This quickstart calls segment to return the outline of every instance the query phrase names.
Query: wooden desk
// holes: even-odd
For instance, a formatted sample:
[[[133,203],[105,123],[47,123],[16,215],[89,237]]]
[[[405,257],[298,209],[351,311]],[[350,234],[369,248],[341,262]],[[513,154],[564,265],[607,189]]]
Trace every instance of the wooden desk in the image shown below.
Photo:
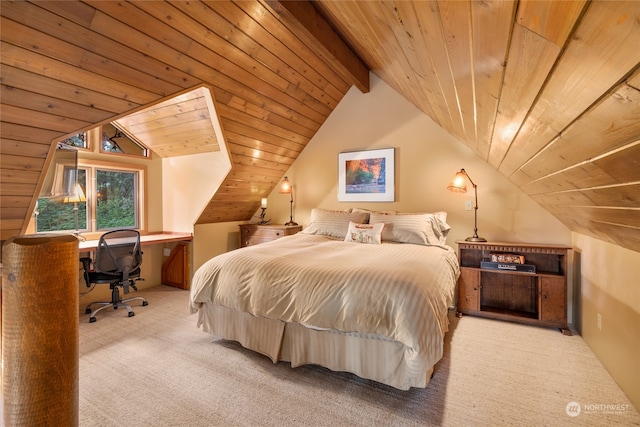
[[[161,233],[157,233],[140,236],[141,245],[145,245],[174,242],[190,242],[192,239],[192,233],[164,232]],[[97,248],[99,240],[88,240],[79,242],[79,248],[81,252],[93,251]]]
[[[189,289],[190,285],[190,243],[193,237],[191,233],[165,232],[145,235],[140,237],[142,246],[149,245],[176,242],[177,244],[162,264],[161,283],[183,289]],[[86,252],[95,251],[98,245],[99,240],[87,240],[79,242],[79,248],[80,252]]]

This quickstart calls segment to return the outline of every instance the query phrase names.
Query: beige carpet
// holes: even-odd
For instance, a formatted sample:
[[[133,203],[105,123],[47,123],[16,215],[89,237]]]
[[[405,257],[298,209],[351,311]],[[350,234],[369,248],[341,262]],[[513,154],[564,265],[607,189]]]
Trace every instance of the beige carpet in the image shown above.
[[[579,336],[564,336],[558,331],[466,316],[461,319],[453,317],[443,359],[438,365],[429,387],[404,392],[344,373],[335,373],[319,367],[290,368],[286,363],[273,364],[270,360],[230,342],[216,340],[195,327],[196,315],[188,315],[188,292],[161,285],[138,293],[148,298],[149,306],[135,308],[135,317],[127,318],[124,310],[100,312],[96,323],[89,324],[87,314],[80,315],[80,426],[346,426],[427,425],[450,426],[561,426],[565,425],[618,426],[640,425],[640,415]],[[581,412],[573,418],[567,414],[567,405],[576,401]]]

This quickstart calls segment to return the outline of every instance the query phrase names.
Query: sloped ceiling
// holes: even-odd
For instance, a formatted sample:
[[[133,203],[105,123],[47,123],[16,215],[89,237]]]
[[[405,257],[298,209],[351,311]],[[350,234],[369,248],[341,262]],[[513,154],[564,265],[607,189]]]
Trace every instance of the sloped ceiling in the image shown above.
[[[58,2],[1,2],[1,182],[0,191],[2,240],[23,231],[33,207],[40,178],[54,139],[118,118],[171,95],[205,84],[211,87],[233,163],[232,170],[197,222],[202,223],[249,219],[258,207],[260,198],[269,193],[352,85],[367,92],[369,69],[574,230],[640,252],[640,48],[640,2],[528,1],[359,1],[281,2],[263,0],[235,2],[219,1],[161,2],[152,1]]]
[[[221,150],[216,136],[217,130],[221,132],[211,93],[207,87],[199,87],[177,95],[114,121],[117,126],[130,137],[163,158],[212,152]]]
[[[360,56],[371,70],[444,128],[471,147],[476,153],[573,230],[640,251],[640,2],[533,1],[347,2],[320,1],[317,6]]]

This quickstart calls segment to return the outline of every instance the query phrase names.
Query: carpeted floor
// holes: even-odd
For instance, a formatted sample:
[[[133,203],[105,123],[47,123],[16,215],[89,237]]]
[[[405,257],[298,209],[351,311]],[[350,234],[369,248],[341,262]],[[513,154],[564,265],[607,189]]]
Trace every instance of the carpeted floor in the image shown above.
[[[286,363],[273,364],[268,358],[244,349],[235,343],[214,339],[196,328],[196,316],[188,314],[188,292],[164,286],[159,286],[139,292],[149,300],[148,307],[135,307],[135,317],[128,318],[124,310],[100,312],[96,323],[88,324],[88,315],[80,314],[80,426],[88,426],[348,426],[426,425],[449,426],[561,426],[565,425],[620,426],[640,425],[640,415],[598,360],[579,336],[565,336],[554,330],[466,316],[458,320],[452,315],[444,356],[437,366],[433,379],[427,388],[401,391],[345,373],[338,373],[312,366],[293,369]]]

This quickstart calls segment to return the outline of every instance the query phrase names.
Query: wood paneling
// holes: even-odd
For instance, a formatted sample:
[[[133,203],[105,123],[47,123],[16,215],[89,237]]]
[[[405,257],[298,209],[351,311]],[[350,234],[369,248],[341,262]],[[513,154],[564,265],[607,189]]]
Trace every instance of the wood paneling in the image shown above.
[[[86,128],[117,119],[132,135],[163,157],[217,149],[205,110],[195,102],[176,102],[163,113],[146,107],[198,87],[209,87],[232,162],[232,169],[199,218],[198,223],[249,219],[258,207],[260,198],[269,193],[353,84],[366,93],[369,69],[550,211],[572,229],[640,252],[640,228],[638,224],[640,167],[640,1],[457,1],[437,0],[277,2],[273,1],[121,1],[47,1],[3,2],[0,9],[1,127],[0,191],[2,239],[24,232],[53,140]],[[128,113],[146,110],[145,114],[125,118]],[[193,124],[180,130],[180,121]]]
[[[292,31],[301,27],[289,23],[266,2],[189,2],[139,1],[69,2],[34,1],[30,2],[3,2],[0,12],[2,83],[1,170],[2,240],[23,232],[35,204],[38,186],[53,140],[116,119],[122,130],[161,156],[174,156],[220,149],[212,124],[218,116],[235,165],[218,194],[213,195],[199,222],[250,219],[263,196],[268,194],[353,84],[368,91],[368,70],[345,44],[333,43],[329,52],[310,37],[302,38]],[[211,90],[215,112],[200,98],[188,100],[173,96],[203,85]],[[312,7],[313,14],[307,24],[323,20]],[[330,37],[341,42],[336,33]]]
[[[572,230],[606,240],[640,252],[640,228],[634,219],[640,212],[640,199],[635,188],[639,178],[640,154],[636,144],[640,139],[640,119],[637,108],[640,83],[640,1],[572,1],[454,2],[442,1],[390,1],[380,2],[320,1],[315,3],[374,72],[450,133],[459,138],[526,193],[555,214]],[[562,212],[551,207],[557,205],[563,206]],[[600,209],[595,219],[593,207]],[[502,68],[495,63],[502,57]],[[572,211],[577,219],[568,219]]]
[[[172,97],[150,107],[116,120],[115,123],[132,138],[162,157],[171,157],[219,151],[220,147],[215,132],[221,132],[210,88],[200,87]]]

